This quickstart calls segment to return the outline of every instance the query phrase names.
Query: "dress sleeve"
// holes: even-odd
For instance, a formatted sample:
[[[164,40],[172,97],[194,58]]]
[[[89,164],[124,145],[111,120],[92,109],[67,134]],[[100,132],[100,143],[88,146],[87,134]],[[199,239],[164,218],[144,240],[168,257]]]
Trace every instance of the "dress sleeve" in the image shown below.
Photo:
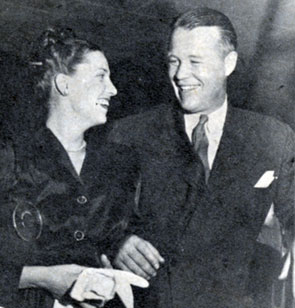
[[[2,141],[2,143],[0,140],[0,190],[2,195],[8,192],[15,183],[16,178],[15,167],[15,155],[13,147],[12,142],[7,141],[7,142]]]
[[[19,278],[26,258],[25,255],[29,256],[28,247],[18,237],[13,227],[12,220],[13,206],[10,202],[9,198],[15,186],[16,177],[15,166],[15,153],[14,148],[10,142],[5,143],[7,144],[1,143],[0,154],[0,198],[1,202],[0,207],[0,284],[0,306],[10,307],[14,307],[14,303],[17,296],[18,290]]]

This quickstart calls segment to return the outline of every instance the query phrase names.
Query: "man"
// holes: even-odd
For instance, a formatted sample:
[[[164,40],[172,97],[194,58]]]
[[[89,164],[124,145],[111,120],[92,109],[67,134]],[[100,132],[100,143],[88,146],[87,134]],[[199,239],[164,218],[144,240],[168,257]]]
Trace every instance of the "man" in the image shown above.
[[[237,60],[237,39],[235,31],[229,19],[221,13],[208,8],[199,8],[181,15],[174,24],[168,53],[169,77],[177,99],[177,103],[158,107],[148,112],[123,119],[116,124],[110,135],[111,140],[131,146],[139,153],[142,177],[138,189],[138,216],[131,225],[133,234],[126,239],[114,261],[116,266],[151,279],[150,294],[144,294],[144,300],[138,299],[138,307],[184,308],[217,307],[224,308],[253,307],[254,292],[249,285],[249,278],[258,235],[272,203],[276,214],[287,235],[294,229],[294,133],[288,126],[272,118],[231,107],[228,101],[226,86],[227,77],[234,71]]]

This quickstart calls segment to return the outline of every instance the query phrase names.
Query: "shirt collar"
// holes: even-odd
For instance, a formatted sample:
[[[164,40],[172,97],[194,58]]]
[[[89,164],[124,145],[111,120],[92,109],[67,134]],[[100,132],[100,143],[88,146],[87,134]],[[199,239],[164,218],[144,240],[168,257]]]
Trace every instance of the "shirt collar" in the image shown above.
[[[223,129],[226,117],[228,106],[228,99],[226,95],[224,102],[221,107],[209,114],[208,115],[208,120],[206,124],[205,125],[206,130],[210,135],[213,134],[218,133],[223,131]],[[186,131],[192,131],[192,129],[196,126],[199,121],[200,115],[203,113],[197,113],[193,114],[186,114],[184,115]]]
[[[213,112],[209,114],[208,115],[208,122],[207,127],[208,131],[210,134],[215,132],[218,131],[222,131],[224,125],[228,107],[228,102],[227,95],[222,106]]]

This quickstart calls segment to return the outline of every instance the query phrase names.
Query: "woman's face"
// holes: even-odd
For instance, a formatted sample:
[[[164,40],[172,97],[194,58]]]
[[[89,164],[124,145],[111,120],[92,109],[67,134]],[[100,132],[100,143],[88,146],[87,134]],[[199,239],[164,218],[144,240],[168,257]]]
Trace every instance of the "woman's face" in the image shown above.
[[[108,110],[110,98],[118,93],[110,78],[110,72],[107,60],[102,52],[98,51],[90,51],[84,55],[84,58],[82,62],[76,66],[75,72],[69,77],[68,86],[68,98],[69,98],[72,110],[77,118],[77,120],[83,121],[89,127],[105,123],[107,119],[106,115]]]

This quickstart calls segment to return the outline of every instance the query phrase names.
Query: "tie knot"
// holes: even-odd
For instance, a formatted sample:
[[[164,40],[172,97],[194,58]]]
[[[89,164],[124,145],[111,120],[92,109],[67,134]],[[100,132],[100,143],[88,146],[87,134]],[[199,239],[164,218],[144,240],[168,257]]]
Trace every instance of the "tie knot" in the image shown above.
[[[208,120],[208,116],[205,114],[201,114],[203,115],[200,115],[199,123],[200,125],[204,125]]]
[[[205,128],[204,126],[205,124],[208,120],[208,116],[204,114],[200,115],[199,121],[193,130],[192,135],[192,141],[194,144],[199,143],[199,140],[205,138]]]

